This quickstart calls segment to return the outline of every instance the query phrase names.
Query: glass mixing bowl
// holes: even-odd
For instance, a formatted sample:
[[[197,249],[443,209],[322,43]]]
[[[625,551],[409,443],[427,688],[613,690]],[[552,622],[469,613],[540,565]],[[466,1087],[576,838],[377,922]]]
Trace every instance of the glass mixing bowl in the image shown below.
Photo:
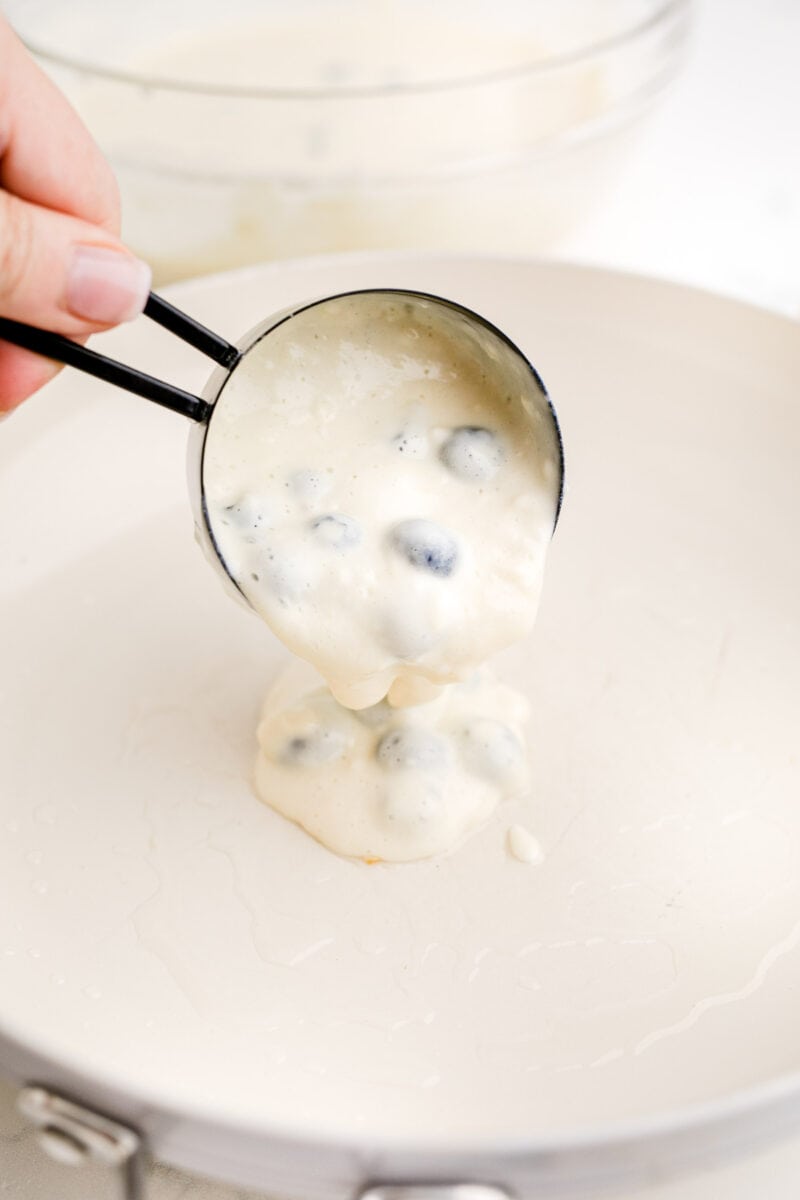
[[[154,265],[159,282],[264,259],[323,251],[401,247],[519,253],[545,251],[590,208],[612,180],[639,118],[674,76],[685,43],[689,0],[440,0],[435,7],[420,0],[231,0],[223,7],[205,0],[142,0],[134,7],[120,1],[7,0],[4,12],[86,121],[119,173],[127,241]]]

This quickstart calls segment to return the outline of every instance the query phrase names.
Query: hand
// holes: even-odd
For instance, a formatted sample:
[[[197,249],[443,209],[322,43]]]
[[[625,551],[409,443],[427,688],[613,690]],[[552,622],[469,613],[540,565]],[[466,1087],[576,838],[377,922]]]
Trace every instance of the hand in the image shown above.
[[[150,286],[150,269],[128,251],[119,240],[120,218],[118,190],[112,171],[72,107],[36,65],[8,25],[0,17],[0,314],[83,341],[91,333],[136,317],[143,309]],[[13,408],[56,373],[58,365],[0,341],[0,414]]]

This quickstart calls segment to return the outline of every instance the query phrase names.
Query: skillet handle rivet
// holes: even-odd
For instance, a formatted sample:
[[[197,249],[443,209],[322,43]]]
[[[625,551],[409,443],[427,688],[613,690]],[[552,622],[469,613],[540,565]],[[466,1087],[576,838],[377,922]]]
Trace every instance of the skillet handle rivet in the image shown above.
[[[37,1138],[40,1148],[52,1159],[63,1164],[77,1166],[87,1162],[90,1156],[90,1152],[86,1144],[65,1131],[52,1126],[48,1126],[39,1131]]]
[[[111,1168],[116,1173],[119,1195],[125,1200],[144,1200],[145,1186],[144,1146],[140,1135],[133,1129],[99,1112],[38,1084],[22,1087],[17,1098],[17,1110],[34,1127],[37,1144],[50,1158],[66,1166],[77,1167],[92,1163]]]

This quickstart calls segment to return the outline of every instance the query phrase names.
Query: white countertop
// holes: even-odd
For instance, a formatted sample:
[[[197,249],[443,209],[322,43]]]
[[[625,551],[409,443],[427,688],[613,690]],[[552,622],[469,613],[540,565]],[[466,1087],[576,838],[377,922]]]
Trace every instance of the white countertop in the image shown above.
[[[558,256],[689,283],[761,305],[793,317],[800,316],[800,141],[797,130],[800,107],[800,3],[789,0],[696,0],[695,28],[687,67],[647,126],[639,148],[614,196],[593,219],[561,247]],[[113,1194],[112,1182],[96,1171],[85,1177],[44,1160],[13,1108],[11,1088],[0,1086],[0,1193],[18,1200],[102,1199]],[[750,1200],[767,1192],[772,1200],[791,1200],[800,1174],[800,1143],[793,1143],[706,1182],[701,1180],[651,1190],[652,1200],[696,1200],[713,1196],[723,1200]],[[227,1200],[241,1193],[195,1184],[177,1173],[162,1171],[151,1185],[152,1200]]]

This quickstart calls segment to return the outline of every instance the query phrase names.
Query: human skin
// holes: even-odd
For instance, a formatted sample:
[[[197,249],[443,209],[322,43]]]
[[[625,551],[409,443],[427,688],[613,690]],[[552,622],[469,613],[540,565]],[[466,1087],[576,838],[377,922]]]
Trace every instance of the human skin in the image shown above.
[[[130,253],[120,240],[120,207],[118,190],[112,171],[75,111],[33,60],[6,22],[0,17],[0,315],[84,341],[91,334],[137,316],[144,307],[150,284],[150,269]],[[52,377],[59,365],[0,341],[0,414],[7,414]]]

